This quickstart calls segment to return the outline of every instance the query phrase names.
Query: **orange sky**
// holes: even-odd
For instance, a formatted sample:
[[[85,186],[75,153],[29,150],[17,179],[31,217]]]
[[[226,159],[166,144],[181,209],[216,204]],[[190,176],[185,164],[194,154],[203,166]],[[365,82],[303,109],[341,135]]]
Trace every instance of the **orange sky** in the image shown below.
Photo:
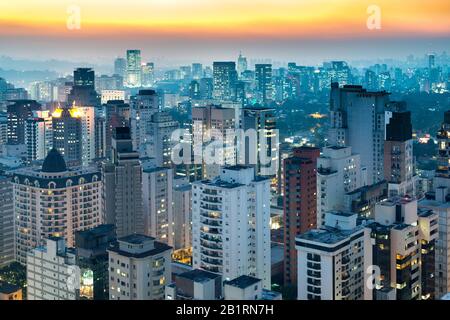
[[[415,36],[448,36],[450,32],[450,0],[413,0],[403,1],[381,0],[211,0],[40,0],[10,0],[0,2],[0,36],[61,36],[85,38],[95,36],[112,37],[116,38],[120,34],[165,36],[172,35],[199,38],[219,37],[236,38],[260,37],[282,38],[320,38],[363,37],[370,33],[380,37]],[[381,30],[371,31],[366,28],[367,7],[372,4],[377,4],[381,10]],[[79,6],[81,13],[81,30],[68,30],[66,26],[67,16],[67,8],[73,4]]]

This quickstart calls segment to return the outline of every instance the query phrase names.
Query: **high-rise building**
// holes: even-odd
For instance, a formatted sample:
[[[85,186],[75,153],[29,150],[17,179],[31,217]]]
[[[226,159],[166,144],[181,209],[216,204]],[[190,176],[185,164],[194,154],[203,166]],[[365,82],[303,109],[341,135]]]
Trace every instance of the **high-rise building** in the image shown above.
[[[149,140],[147,152],[148,156],[155,159],[156,166],[163,167],[172,167],[172,148],[176,142],[172,140],[172,133],[179,128],[179,123],[173,119],[169,112],[160,111],[153,114],[149,124],[150,128],[149,135]]]
[[[147,144],[149,142],[150,126],[151,118],[154,113],[158,112],[159,108],[159,97],[155,90],[139,90],[138,94],[132,98],[130,103],[131,107],[131,130],[133,142],[133,148],[138,151],[142,155],[146,154]]]
[[[74,80],[72,88],[67,98],[67,103],[69,106],[73,105],[82,106],[86,106],[95,107],[100,106],[101,101],[100,97],[95,90],[95,72],[90,68],[78,68],[74,70]]]
[[[25,136],[26,120],[33,115],[33,111],[41,110],[41,105],[33,100],[19,100],[11,102],[13,103],[7,106],[7,114],[8,130],[7,134],[8,140],[8,144],[25,144]]]
[[[44,239],[53,236],[62,236],[69,247],[73,247],[75,243],[75,232],[93,228],[102,222],[100,206],[101,176],[96,168],[83,167],[68,169],[63,157],[56,149],[52,149],[45,159],[41,169],[30,167],[17,169],[13,174],[14,198],[14,208],[16,239],[16,260],[22,264],[26,263],[26,253],[33,248],[44,244]]]
[[[284,209],[284,243],[285,247],[284,258],[284,283],[288,285],[297,286],[297,253],[295,247],[295,239],[297,235],[316,228],[317,224],[317,195],[316,184],[317,180],[316,175],[317,159],[320,154],[320,149],[312,147],[303,146],[293,150],[293,155],[285,159],[283,163],[284,189],[283,207]]]
[[[114,74],[121,76],[124,80],[126,76],[127,64],[127,60],[123,58],[119,57],[114,60]]]
[[[27,300],[78,300],[79,296],[78,282],[76,284],[77,276],[76,257],[73,248],[67,248],[63,237],[50,237],[46,239],[46,245],[35,248],[30,251],[27,256]]]
[[[260,102],[265,104],[274,99],[272,95],[273,93],[272,72],[272,64],[255,64],[255,76],[256,86],[257,100]]]
[[[173,169],[161,167],[154,167],[143,170],[143,201],[145,228],[145,233],[153,237],[158,241],[165,243],[173,247],[174,243],[173,216],[173,208],[172,204],[173,198]]]
[[[52,119],[51,114],[47,111],[33,111],[33,117],[27,119],[26,123],[25,134],[25,143],[27,151],[27,162],[31,163],[32,161],[39,160],[43,160],[51,149],[53,148],[53,132]]]
[[[367,174],[367,184],[371,185],[384,180],[384,151],[386,107],[389,101],[389,94],[383,91],[379,92],[368,92],[360,86],[346,85],[340,88],[337,83],[333,83],[330,96],[330,119],[329,144],[339,146],[352,146],[352,151],[360,155],[361,161],[361,166],[366,168]]]
[[[173,220],[174,242],[173,246],[175,250],[182,249],[187,249],[192,247],[192,188],[191,184],[187,182],[181,183],[177,181],[185,179],[175,179],[173,185],[173,197],[172,195],[173,203]]]
[[[237,69],[238,77],[241,77],[243,72],[247,70],[248,67],[247,62],[247,58],[240,53],[238,59],[237,65]]]
[[[14,261],[15,257],[15,248],[14,221],[13,198],[13,187],[9,177],[4,176],[0,175],[0,268],[9,264]]]
[[[240,166],[224,167],[219,177],[213,181],[205,180],[194,182],[192,192],[193,267],[221,274],[224,280],[230,280],[242,275],[251,275],[263,280],[263,288],[270,288],[271,280],[270,223],[270,180],[263,178],[254,177],[254,168]]]
[[[325,222],[320,229],[311,230],[297,237],[296,242],[298,265],[298,300],[372,300],[372,289],[367,285],[369,274],[367,270],[372,264],[372,248],[369,230],[362,225],[357,223],[357,214],[338,211],[328,211],[325,217]]]
[[[126,85],[129,87],[141,87],[141,51],[139,50],[127,50],[126,59],[127,59],[126,76]]]
[[[142,67],[142,86],[145,87],[152,87],[154,83],[155,77],[154,72],[154,63],[148,62],[150,63],[143,64]]]
[[[196,163],[203,163],[203,176],[209,178],[215,178],[220,172],[220,166],[225,165],[232,165],[236,164],[236,146],[234,130],[236,125],[235,109],[231,108],[225,108],[221,106],[211,105],[204,107],[192,107],[193,135],[194,156],[196,157]],[[205,156],[210,157],[210,161],[206,161]]]
[[[112,139],[112,153],[111,162],[104,162],[102,165],[102,177],[103,181],[102,198],[102,211],[105,223],[115,225],[117,236],[122,237],[137,233],[144,234],[144,220],[142,196],[142,167],[139,158],[139,154],[133,150],[130,131],[129,127],[115,127]]]
[[[418,210],[417,199],[406,197],[393,197],[379,203],[375,206],[375,221],[368,226],[371,232],[373,255],[373,264],[379,267],[380,273],[379,279],[376,279],[376,291],[374,291],[374,299],[379,299],[383,291],[395,289],[395,300],[411,300],[428,299],[434,297],[434,285],[429,285],[435,279],[435,242],[438,236],[438,215],[430,210]]]
[[[450,155],[449,151],[450,123],[450,111],[445,111],[444,120],[437,134],[438,143],[437,168],[432,184],[433,186],[432,190],[426,193],[424,198],[419,201],[419,207],[424,209],[431,210],[438,215],[438,230],[439,236],[436,241],[435,272],[435,298],[438,299],[442,297],[450,291],[450,245],[449,241],[450,237],[450,172],[449,163]]]
[[[170,282],[171,274],[171,256],[172,248],[166,244],[158,242],[153,238],[138,234],[134,234],[119,239],[114,245],[108,249],[109,257],[109,290],[110,300],[160,300],[164,299],[165,293],[165,285]]]
[[[334,146],[332,147],[323,147],[322,154],[317,160],[317,227],[320,228],[325,222],[325,213],[332,210],[344,210],[347,206],[344,195],[362,187],[360,162],[360,158],[358,154],[353,154],[351,147],[344,147]]]
[[[241,143],[246,143],[244,148],[238,143],[238,162],[244,160],[244,164],[249,165],[254,165],[256,169],[256,174],[264,176],[272,176],[276,175],[278,171],[279,155],[279,149],[278,145],[279,141],[279,137],[276,122],[275,110],[271,108],[257,107],[247,107],[243,109],[242,122],[241,126],[244,131],[250,130],[257,135],[255,141],[241,141]],[[240,154],[242,151],[245,159],[241,159]],[[251,133],[249,132],[249,138]]]
[[[57,149],[64,157],[69,166],[74,164],[88,166],[96,156],[96,143],[95,120],[95,111],[94,107],[76,106],[75,105],[70,108],[58,108],[52,113],[53,129],[53,147]]]
[[[411,113],[408,111],[393,111],[386,127],[386,139],[384,145],[384,176],[388,183],[388,195],[390,196],[410,194],[412,197],[415,193],[415,180],[413,158],[413,145],[412,134]]]
[[[437,162],[436,177],[441,179],[443,181],[450,181],[450,161],[449,163],[450,155],[450,110],[445,112],[444,116],[444,120],[438,133],[437,132],[438,147]]]
[[[79,268],[80,272],[80,282],[79,295],[80,299],[93,300],[109,300],[109,264],[107,248],[116,241],[115,230],[115,226],[103,224],[88,230],[78,232],[75,234],[76,244],[75,253],[76,251],[76,264]]]
[[[126,103],[122,100],[113,100],[108,102],[104,105],[105,111],[105,122],[106,120],[105,129],[105,147],[108,157],[112,156],[111,155],[111,149],[112,137],[114,128],[119,127],[130,127],[130,120],[131,112],[130,105]]]
[[[203,65],[200,63],[193,63],[192,66],[192,77],[194,80],[198,80],[202,78],[203,76]]]
[[[226,100],[232,100],[233,96],[233,89],[237,80],[237,74],[236,69],[235,62],[213,62],[213,99],[228,101]]]
[[[82,164],[82,138],[83,128],[81,115],[75,108],[69,109],[66,108],[62,109],[57,108],[52,114],[53,145],[54,148],[62,155],[69,166],[77,166]]]

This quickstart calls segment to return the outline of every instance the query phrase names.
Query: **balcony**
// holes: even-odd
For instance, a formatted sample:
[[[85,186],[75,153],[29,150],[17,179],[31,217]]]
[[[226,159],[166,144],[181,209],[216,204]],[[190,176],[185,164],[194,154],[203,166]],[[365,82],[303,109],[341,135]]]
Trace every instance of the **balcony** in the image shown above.
[[[205,219],[201,219],[201,221],[200,222],[205,225],[215,227],[220,227],[221,229],[222,223],[221,221],[215,221],[212,219],[208,219],[209,218]]]
[[[221,203],[216,197],[212,198],[214,197],[203,197],[202,196],[201,201],[206,202],[213,204],[217,204]]]
[[[212,250],[222,250],[222,246],[220,245],[219,245],[205,241],[202,238],[200,243],[202,247]]]
[[[214,258],[218,258],[222,259],[223,257],[222,253],[216,252],[218,251],[214,251],[204,250],[202,248],[201,253],[201,254],[206,256],[209,257]]]
[[[208,265],[215,267],[222,266],[222,259],[218,258],[209,258],[203,255],[201,259],[201,261]]]
[[[222,228],[210,227],[202,227],[201,230],[201,232],[206,233],[204,234],[214,235],[212,236],[216,235],[220,235],[221,233],[219,229],[221,229]]]
[[[207,234],[206,234],[201,231],[200,239],[214,243],[221,243],[222,241],[221,237],[219,236],[211,236]]]

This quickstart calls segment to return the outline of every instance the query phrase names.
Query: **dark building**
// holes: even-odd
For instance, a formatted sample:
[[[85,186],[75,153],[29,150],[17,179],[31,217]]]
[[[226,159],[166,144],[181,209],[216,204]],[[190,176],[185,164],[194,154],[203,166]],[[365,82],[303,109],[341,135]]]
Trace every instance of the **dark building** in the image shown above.
[[[101,102],[101,98],[95,90],[95,74],[93,70],[89,68],[77,68],[74,72],[74,84],[71,91],[68,96],[67,100],[67,104],[71,106],[73,105],[82,106],[91,106],[96,107],[100,106]]]
[[[91,300],[109,300],[109,283],[108,258],[107,247],[116,241],[115,226],[110,224],[105,224],[88,230],[75,233],[76,253],[77,264],[80,269],[81,282],[80,287],[80,298]]]
[[[317,199],[316,180],[316,173],[317,159],[320,155],[320,148],[308,147],[303,146],[293,150],[293,156],[285,159],[283,176],[285,180],[284,187],[284,242],[285,246],[284,263],[284,281],[285,285],[297,286],[297,252],[295,246],[295,239],[297,235],[316,228],[317,222],[317,208],[316,203]]]
[[[76,166],[82,164],[82,119],[73,112],[73,109],[68,109],[64,108],[59,110],[53,114],[52,122],[53,134],[53,147],[62,155],[69,166]]]
[[[175,281],[166,288],[166,299],[175,300],[217,300],[221,299],[223,295],[222,290],[222,279],[221,275],[200,269],[196,269],[179,274],[175,276]]]
[[[111,148],[111,144],[113,132],[114,128],[121,127],[130,127],[130,116],[131,112],[130,105],[126,103],[122,100],[110,100],[104,105],[105,109],[106,124],[105,141],[105,149],[108,157],[110,156]]]
[[[25,134],[26,120],[33,115],[33,111],[41,110],[41,104],[40,104],[34,100],[15,100],[10,102],[11,104],[7,106],[7,125],[8,129],[7,138],[8,144],[25,144]]]

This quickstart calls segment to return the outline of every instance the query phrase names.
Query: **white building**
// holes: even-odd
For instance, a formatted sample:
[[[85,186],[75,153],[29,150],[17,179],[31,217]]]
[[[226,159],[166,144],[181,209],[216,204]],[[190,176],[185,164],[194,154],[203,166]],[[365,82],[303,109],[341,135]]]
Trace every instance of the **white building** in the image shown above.
[[[342,147],[335,146],[331,147],[324,147],[321,155],[317,160],[317,226],[322,226],[325,222],[325,212],[333,210],[345,210],[346,206],[344,199],[345,194],[355,190],[362,186],[360,159],[359,155],[353,154],[350,147]]]
[[[357,224],[357,214],[334,211],[330,211],[325,216],[325,223],[322,229],[312,230],[300,235],[296,239],[296,247],[298,254],[298,300],[372,300],[371,289],[366,285],[368,278],[367,268],[372,265],[372,254],[369,230]]]
[[[146,234],[153,237],[158,241],[174,246],[174,232],[173,225],[174,221],[172,204],[173,200],[173,169],[160,167],[156,167],[143,170],[142,178],[143,182],[143,201],[145,229]]]
[[[27,256],[27,300],[77,300],[79,295],[79,270],[76,264],[76,256],[74,250],[66,248],[64,239],[59,237],[52,237],[46,240],[46,247],[38,247],[29,252]]]
[[[165,286],[170,282],[171,272],[171,247],[157,241],[153,238],[138,234],[134,234],[119,239],[116,244],[108,249],[109,259],[109,288],[110,300],[160,300],[165,298]]]
[[[16,239],[16,260],[22,264],[26,264],[26,253],[33,248],[44,244],[44,239],[53,236],[59,236],[65,239],[69,247],[74,247],[75,232],[90,229],[102,223],[100,194],[102,185],[100,172],[96,168],[82,167],[67,169],[64,159],[56,149],[52,149],[47,156],[41,169],[32,167],[17,169],[13,174],[14,198],[14,208]]]
[[[224,280],[230,280],[242,275],[250,275],[262,279],[264,288],[270,288],[271,271],[270,232],[270,179],[255,178],[254,168],[239,166],[225,167],[218,178],[212,181],[206,180],[194,182],[192,191],[193,267],[221,274]]]

